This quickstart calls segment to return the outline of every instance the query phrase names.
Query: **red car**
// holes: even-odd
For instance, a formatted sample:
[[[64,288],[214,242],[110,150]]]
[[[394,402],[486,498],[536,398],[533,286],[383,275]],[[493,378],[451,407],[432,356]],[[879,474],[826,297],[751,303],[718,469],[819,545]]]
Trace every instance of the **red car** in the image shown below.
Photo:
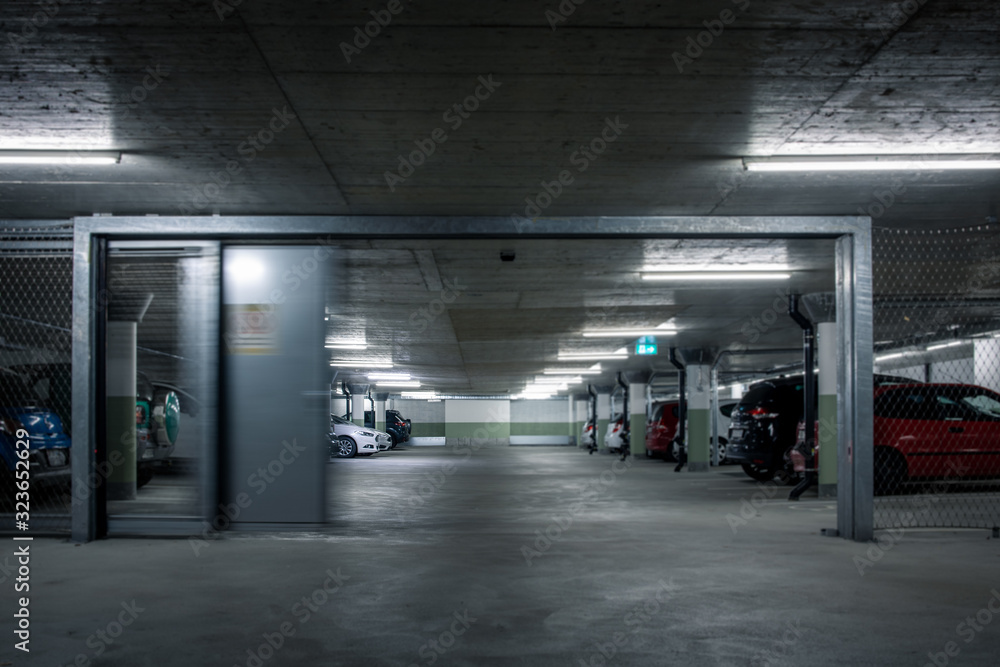
[[[979,386],[960,384],[891,384],[874,387],[874,486],[876,495],[890,494],[906,481],[924,479],[976,479],[1000,477],[1000,394]],[[805,458],[801,448],[804,437],[804,424],[800,422],[798,432],[798,446],[789,452],[797,471],[804,471]]]
[[[904,481],[915,478],[983,478],[1000,476],[1000,394],[982,387],[962,384],[913,384],[876,387],[874,397],[874,452],[876,493],[890,493]]]
[[[647,423],[646,436],[646,454],[648,458],[658,457],[676,460],[676,453],[674,449],[674,439],[677,433],[679,402],[669,402],[657,405],[654,409],[651,421]]]

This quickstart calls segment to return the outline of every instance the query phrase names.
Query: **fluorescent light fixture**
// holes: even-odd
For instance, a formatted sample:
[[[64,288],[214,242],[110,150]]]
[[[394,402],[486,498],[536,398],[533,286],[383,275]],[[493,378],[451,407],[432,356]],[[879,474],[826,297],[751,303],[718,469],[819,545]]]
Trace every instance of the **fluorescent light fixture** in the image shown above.
[[[926,349],[927,351],[931,351],[954,347],[960,346],[967,343],[965,341],[953,341],[951,342],[938,344],[927,346]]]
[[[533,383],[525,387],[525,392],[540,392],[540,393],[561,391],[568,389],[568,383],[550,384],[543,384]]]
[[[376,386],[383,387],[418,388],[421,386],[419,381],[382,381],[376,382]]]
[[[405,398],[426,399],[434,399],[436,395],[435,391],[420,391],[416,392],[402,392],[401,396]]]
[[[564,369],[550,368],[542,370],[543,374],[548,375],[578,376],[587,375],[595,375],[601,373],[600,364],[595,364],[596,368],[587,368],[583,369],[579,368],[568,368]]]
[[[791,274],[786,272],[742,271],[698,271],[696,272],[667,272],[645,273],[641,274],[642,280],[651,281],[722,281],[745,280],[785,280],[790,278]]]
[[[103,165],[118,164],[121,160],[122,153],[118,151],[84,151],[62,150],[0,150],[0,164],[43,165],[57,164],[62,165]]]
[[[360,342],[334,341],[325,343],[325,347],[328,349],[362,350],[367,349],[367,344]]]
[[[389,369],[393,368],[393,364],[390,362],[376,362],[358,359],[360,360],[349,360],[331,361],[330,366],[334,367],[357,368],[376,368]]]
[[[543,375],[541,376],[536,376],[534,382],[535,385],[559,384],[577,384],[582,383],[583,379],[582,376],[576,375],[578,376],[561,375],[557,376],[551,375],[549,376]]]
[[[617,329],[597,330],[583,331],[582,336],[586,338],[600,338],[605,337],[609,338],[620,337],[666,336],[673,335],[678,332],[674,329],[659,329],[645,328],[643,329]]]
[[[521,394],[515,395],[515,398],[530,400],[543,400],[548,399],[553,397],[553,394],[549,393],[533,393],[525,392]]]
[[[410,373],[394,373],[376,372],[374,373],[369,373],[367,376],[369,380],[396,380],[407,381],[411,379]]]
[[[669,264],[647,265],[641,268],[639,272],[646,273],[669,272],[708,272],[719,271],[720,264],[730,267],[728,270],[736,271],[763,272],[771,271],[786,272],[791,270],[787,264],[781,263],[739,263],[727,260],[721,260],[710,264],[681,264],[673,265]]]
[[[909,354],[909,352],[899,352],[880,356],[875,358],[875,362],[880,362],[889,360],[903,357]]]
[[[756,158],[743,158],[744,168],[748,171],[771,172],[819,172],[884,171],[987,170],[1000,169],[1000,159],[992,155],[873,155],[851,156],[800,156]]]
[[[563,361],[600,360],[620,360],[629,358],[627,353],[613,352],[607,352],[603,353],[562,353],[558,354],[558,360]]]

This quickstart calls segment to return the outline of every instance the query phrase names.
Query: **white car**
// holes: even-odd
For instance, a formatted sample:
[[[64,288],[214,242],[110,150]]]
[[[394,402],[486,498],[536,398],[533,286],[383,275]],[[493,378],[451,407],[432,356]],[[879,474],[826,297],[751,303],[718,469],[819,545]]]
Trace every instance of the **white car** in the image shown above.
[[[718,429],[718,458],[720,465],[726,462],[728,442],[727,437],[731,420],[731,413],[739,401],[735,400],[725,400],[719,402]]]
[[[391,437],[387,433],[366,427],[359,426],[347,420],[331,415],[331,430],[329,436],[331,457],[350,458],[356,455],[370,455],[380,451],[388,450],[391,446]]]
[[[618,413],[613,420],[609,422],[604,440],[605,447],[611,452],[620,452],[623,444],[621,438],[624,427],[624,420],[622,414]]]

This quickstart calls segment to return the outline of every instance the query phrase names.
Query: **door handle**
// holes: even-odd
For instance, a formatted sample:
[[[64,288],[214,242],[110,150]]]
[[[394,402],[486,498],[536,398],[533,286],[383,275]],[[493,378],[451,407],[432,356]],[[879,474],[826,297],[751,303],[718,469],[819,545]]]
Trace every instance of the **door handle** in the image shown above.
[[[964,432],[964,428],[962,427],[950,427],[949,430],[950,433],[960,433]]]

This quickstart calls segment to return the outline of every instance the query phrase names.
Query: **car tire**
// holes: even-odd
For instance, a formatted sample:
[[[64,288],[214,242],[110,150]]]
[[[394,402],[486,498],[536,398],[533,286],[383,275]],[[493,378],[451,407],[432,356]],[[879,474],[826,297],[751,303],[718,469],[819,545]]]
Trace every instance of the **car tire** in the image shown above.
[[[389,450],[390,449],[395,449],[398,443],[398,439],[395,435],[390,433],[390,438],[391,442]]]
[[[671,456],[674,461],[680,461],[681,453],[681,448],[679,443],[675,440],[671,442],[670,453]]]
[[[334,456],[338,458],[354,458],[357,454],[357,446],[354,440],[347,436],[341,436],[331,440],[331,449]]]
[[[757,464],[749,463],[743,463],[742,466],[743,472],[753,479],[764,482],[770,481],[774,478],[775,472],[772,468],[763,467]]]
[[[720,466],[726,463],[727,449],[728,443],[725,438],[719,438],[717,446],[718,452],[718,460]]]
[[[894,494],[904,482],[908,480],[908,474],[906,461],[900,453],[894,449],[886,447],[875,448],[874,457],[874,495],[878,496]]]
[[[137,488],[141,488],[148,484],[152,479],[154,475],[152,467],[147,465],[142,465],[138,467],[137,472],[136,484]]]

